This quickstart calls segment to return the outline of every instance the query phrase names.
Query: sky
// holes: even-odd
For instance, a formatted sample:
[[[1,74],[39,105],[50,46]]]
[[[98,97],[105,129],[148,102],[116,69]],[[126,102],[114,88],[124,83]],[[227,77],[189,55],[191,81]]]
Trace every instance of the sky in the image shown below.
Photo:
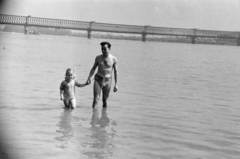
[[[240,0],[2,0],[0,14],[18,15],[25,16],[31,15],[32,17],[36,17],[60,19],[83,21],[89,22],[92,21],[103,23],[123,24],[144,26],[145,25],[149,25],[159,27],[183,28],[190,29],[194,28],[208,30],[238,31],[240,31]]]

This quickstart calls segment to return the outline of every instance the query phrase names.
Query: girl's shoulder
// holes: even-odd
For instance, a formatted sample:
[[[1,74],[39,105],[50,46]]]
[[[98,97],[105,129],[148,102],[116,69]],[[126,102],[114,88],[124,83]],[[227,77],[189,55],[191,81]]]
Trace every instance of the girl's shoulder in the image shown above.
[[[79,83],[74,79],[72,79],[70,83],[74,85],[77,83]]]
[[[64,80],[60,83],[63,85],[67,85],[69,83],[65,80]]]

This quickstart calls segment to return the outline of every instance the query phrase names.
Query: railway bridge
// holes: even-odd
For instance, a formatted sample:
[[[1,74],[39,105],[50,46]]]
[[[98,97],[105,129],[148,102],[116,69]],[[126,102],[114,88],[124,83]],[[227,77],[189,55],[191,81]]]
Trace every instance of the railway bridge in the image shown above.
[[[92,32],[108,32],[115,33],[136,34],[140,34],[143,42],[147,42],[147,35],[175,36],[180,36],[191,37],[191,44],[196,44],[196,38],[200,37],[201,38],[209,38],[230,39],[234,39],[237,41],[237,45],[240,46],[240,32],[226,31],[208,30],[194,29],[174,28],[162,27],[146,26],[130,25],[120,24],[100,23],[92,21],[91,22],[70,20],[55,19],[36,17],[12,15],[0,14],[0,24],[19,25],[24,26],[24,33],[26,34],[30,33],[28,27],[35,26],[35,27],[58,28],[76,30],[83,30],[87,31],[88,38],[91,39],[92,37]]]

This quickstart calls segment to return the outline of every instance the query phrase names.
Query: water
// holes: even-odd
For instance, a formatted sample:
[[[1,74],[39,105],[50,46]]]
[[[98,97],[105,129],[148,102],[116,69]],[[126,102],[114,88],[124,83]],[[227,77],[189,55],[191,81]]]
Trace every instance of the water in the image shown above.
[[[67,158],[78,159],[156,159],[237,159],[240,155],[240,104],[240,52],[239,47],[231,46],[197,45],[186,44],[131,41],[109,40],[112,44],[111,52],[118,58],[119,76],[119,89],[117,93],[111,92],[109,100],[109,107],[105,111],[100,105],[98,110],[93,111],[91,107],[93,90],[92,85],[81,88],[76,88],[77,109],[73,110],[64,109],[59,94],[59,86],[64,77],[65,70],[70,67],[74,69],[77,75],[76,79],[81,83],[85,82],[92,66],[96,55],[100,54],[100,43],[104,39],[92,39],[68,37],[28,35],[5,33],[1,33],[0,40],[0,78],[1,82],[0,89],[0,116],[1,152],[2,158],[13,158],[24,159],[28,158],[41,159],[63,159]]]

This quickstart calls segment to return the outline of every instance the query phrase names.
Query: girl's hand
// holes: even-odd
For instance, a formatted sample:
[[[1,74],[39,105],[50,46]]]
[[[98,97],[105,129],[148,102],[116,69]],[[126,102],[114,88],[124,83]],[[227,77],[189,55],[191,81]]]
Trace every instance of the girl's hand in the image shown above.
[[[86,85],[92,84],[91,83],[91,79],[90,79],[86,81]]]

